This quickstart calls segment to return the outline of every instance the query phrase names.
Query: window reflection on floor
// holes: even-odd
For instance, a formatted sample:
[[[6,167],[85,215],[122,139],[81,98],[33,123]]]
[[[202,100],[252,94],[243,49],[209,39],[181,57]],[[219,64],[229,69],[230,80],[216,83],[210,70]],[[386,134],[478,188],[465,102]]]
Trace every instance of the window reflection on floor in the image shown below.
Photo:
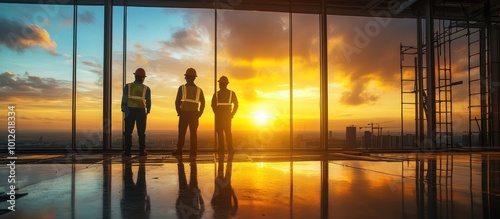
[[[318,218],[326,216],[333,218],[356,218],[373,217],[396,218],[433,218],[437,217],[496,218],[500,215],[496,207],[500,202],[500,153],[414,154],[382,154],[348,155],[339,153],[326,156],[294,155],[292,161],[288,155],[254,155],[238,154],[219,158],[212,154],[199,154],[194,160],[187,156],[177,159],[168,155],[150,155],[146,158],[135,157],[124,159],[118,155],[92,155],[80,156],[58,155],[24,155],[16,166],[18,193],[27,195],[16,199],[16,211],[3,213],[10,218],[44,217],[59,218],[73,217],[80,218],[94,217],[125,218],[129,217],[140,218],[251,218],[260,217],[283,218]],[[7,191],[7,182],[1,182],[0,187]],[[0,208],[7,209],[8,202],[2,202]],[[8,169],[1,169],[2,175],[8,176]]]

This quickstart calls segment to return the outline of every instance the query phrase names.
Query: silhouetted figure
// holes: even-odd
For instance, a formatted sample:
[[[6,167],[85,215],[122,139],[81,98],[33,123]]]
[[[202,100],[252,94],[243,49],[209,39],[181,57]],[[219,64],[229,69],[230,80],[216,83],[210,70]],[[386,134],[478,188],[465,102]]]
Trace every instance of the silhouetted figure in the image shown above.
[[[225,151],[225,143],[226,141],[229,153],[234,153],[232,141],[231,122],[238,109],[238,102],[236,94],[232,91],[226,88],[229,82],[227,76],[221,76],[218,81],[220,90],[215,93],[212,98],[211,106],[213,111],[215,115],[215,129],[217,134],[218,142],[218,150],[219,154],[223,154]]]
[[[215,180],[214,192],[213,196],[211,200],[211,204],[214,210],[214,218],[228,218],[235,215],[238,208],[238,201],[233,188],[231,184],[232,166],[233,155],[231,153],[228,157],[225,176],[224,175],[224,156],[219,156],[219,167],[216,179]]]
[[[140,155],[143,156],[147,155],[145,140],[146,136],[145,135],[147,116],[150,112],[151,108],[151,91],[149,87],[143,84],[146,77],[145,69],[139,68],[134,72],[135,78],[135,82],[126,84],[123,90],[121,109],[125,116],[125,130],[123,134],[125,142],[123,156],[131,156],[132,134],[135,124],[137,127],[137,133],[139,140],[139,145]]]
[[[121,202],[121,206],[122,218],[129,218],[133,219],[140,218],[150,218],[150,209],[151,207],[149,195],[147,193],[145,170],[145,165],[142,160],[139,164],[137,179],[135,184],[133,178],[132,166],[132,162],[123,162],[123,189]]]
[[[184,165],[181,156],[177,156],[178,162],[178,168],[179,190],[179,195],[176,201],[176,210],[178,217],[183,219],[192,218],[202,218],[205,208],[203,199],[201,193],[200,189],[198,188],[197,173],[197,163],[191,160],[190,165],[191,169],[190,174],[189,185],[187,182]]]
[[[196,155],[197,147],[197,131],[199,123],[199,118],[203,113],[205,106],[205,100],[204,95],[202,89],[195,85],[194,82],[197,76],[196,70],[192,68],[187,68],[185,75],[186,84],[179,87],[176,98],[175,103],[177,114],[179,116],[178,131],[178,138],[177,149],[172,152],[173,155],[181,155],[183,146],[184,146],[187,129],[189,126],[190,136],[190,151],[191,155]]]

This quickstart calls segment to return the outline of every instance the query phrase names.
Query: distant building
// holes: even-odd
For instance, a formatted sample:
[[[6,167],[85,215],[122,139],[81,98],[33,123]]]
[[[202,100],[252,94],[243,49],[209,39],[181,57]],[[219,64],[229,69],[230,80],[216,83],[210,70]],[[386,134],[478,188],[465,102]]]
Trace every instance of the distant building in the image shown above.
[[[416,136],[413,134],[405,134],[403,138],[403,140],[402,144],[404,148],[415,148],[416,146]]]
[[[348,126],[350,127],[346,127],[346,143],[345,148],[355,148],[357,147],[356,142],[356,127],[354,126]]]
[[[467,132],[466,134],[463,134],[462,137],[462,147],[469,147],[470,145],[470,136]]]
[[[378,139],[380,143],[380,145],[378,145],[378,148],[382,148],[386,149],[391,148],[391,136],[387,135],[380,135],[382,136],[377,136]]]
[[[365,131],[363,136],[362,143],[363,148],[371,148],[372,144],[371,145],[372,141],[372,136],[370,131]]]
[[[390,140],[391,144],[391,147],[389,148],[394,149],[400,149],[401,147],[401,143],[400,136],[391,136]]]

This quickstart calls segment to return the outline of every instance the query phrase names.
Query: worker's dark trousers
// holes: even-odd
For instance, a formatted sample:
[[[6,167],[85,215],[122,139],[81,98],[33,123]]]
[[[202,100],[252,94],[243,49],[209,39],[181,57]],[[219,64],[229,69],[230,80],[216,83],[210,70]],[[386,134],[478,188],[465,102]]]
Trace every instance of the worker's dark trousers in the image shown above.
[[[181,150],[185,143],[185,134],[186,136],[188,126],[189,126],[190,136],[190,153],[195,154],[197,150],[197,129],[199,125],[199,112],[195,111],[182,111],[179,113],[178,134],[178,138],[177,149]]]
[[[232,119],[230,114],[222,114],[220,115],[216,114],[215,117],[215,129],[217,134],[218,146],[218,153],[224,153],[225,151],[225,143],[227,143],[227,146],[230,151],[234,150],[233,149],[232,138],[231,125],[231,121]]]
[[[144,108],[129,108],[129,112],[130,113],[126,114],[125,121],[125,129],[124,133],[125,145],[125,151],[130,151],[132,144],[132,133],[135,125],[136,123],[137,129],[137,133],[139,140],[139,150],[142,150],[141,151],[145,149],[145,134],[147,117],[147,113],[146,113]]]

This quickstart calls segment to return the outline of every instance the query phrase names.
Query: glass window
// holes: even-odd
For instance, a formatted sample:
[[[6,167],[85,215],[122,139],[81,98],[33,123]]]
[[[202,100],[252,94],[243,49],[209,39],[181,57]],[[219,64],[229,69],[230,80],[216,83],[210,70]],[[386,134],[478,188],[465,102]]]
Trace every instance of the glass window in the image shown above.
[[[18,149],[50,148],[71,149],[72,87],[72,71],[73,31],[72,27],[73,7],[66,5],[22,4],[14,4],[0,3],[2,10],[0,17],[0,26],[11,31],[1,33],[0,54],[0,100],[4,106],[15,105],[16,119],[16,145]],[[6,116],[1,116],[0,122],[6,125]],[[3,141],[2,145],[8,141]]]
[[[214,89],[214,36],[214,10],[196,9],[183,9],[136,7],[127,7],[127,38],[126,83],[134,82],[134,71],[140,67],[145,69],[147,77],[144,83],[151,89],[152,97],[152,105],[151,112],[148,116],[146,135],[146,144],[149,149],[172,149],[176,148],[178,118],[175,106],[175,99],[179,86],[186,83],[184,76],[186,69],[191,67],[195,69],[198,75],[195,82],[204,92],[207,103],[204,114],[200,119],[200,125],[198,131],[198,149],[213,148],[213,115],[211,111],[209,102]],[[137,144],[137,138],[134,131],[133,138],[133,149]],[[187,133],[185,149],[189,147],[189,132]]]
[[[319,15],[305,14],[293,14],[292,20],[292,50],[293,98],[293,149],[320,149],[320,135],[319,131],[320,125],[320,67],[319,63],[320,51],[319,28]]]
[[[290,80],[289,57],[289,17],[287,13],[246,11],[218,10],[217,15],[217,77],[227,76],[230,82],[228,88],[236,93],[239,103],[239,109],[232,121],[233,140],[235,149],[290,149]]]
[[[113,27],[112,50],[113,48],[112,57],[112,125],[112,149],[122,149],[122,134],[123,116],[121,110],[121,101],[124,83],[123,80],[123,70],[124,64],[123,60],[124,56],[124,43],[123,45],[124,37],[124,6],[114,6],[113,9]]]
[[[400,61],[399,50],[400,44],[407,44],[414,45],[416,33],[415,22],[408,19],[399,19],[388,17],[366,17],[328,16],[328,77],[329,81],[328,102],[329,148],[356,148],[368,146],[372,148],[393,147],[385,143],[388,138],[392,141],[392,137],[400,136],[401,92]],[[356,135],[354,145],[346,143],[346,133],[350,126],[352,133]]]
[[[76,135],[77,151],[83,151],[90,149],[102,149],[103,111],[103,79],[104,23],[104,6],[78,6],[77,35],[76,92],[77,101],[76,108]]]

